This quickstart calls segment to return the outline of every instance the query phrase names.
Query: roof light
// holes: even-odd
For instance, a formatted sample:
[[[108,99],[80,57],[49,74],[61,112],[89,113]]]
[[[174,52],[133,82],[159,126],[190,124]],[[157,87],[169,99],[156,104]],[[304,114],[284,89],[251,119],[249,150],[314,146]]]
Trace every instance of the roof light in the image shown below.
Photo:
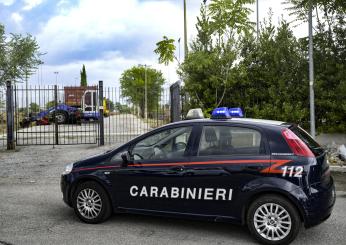
[[[238,107],[239,108],[229,108],[229,112],[231,117],[243,117],[243,113],[242,109]]]
[[[221,108],[217,108],[213,110],[211,117],[213,119],[224,119],[231,118],[230,112],[228,108],[226,107],[219,107]]]
[[[201,108],[198,108],[194,109],[190,109],[187,114],[186,118],[187,120],[196,119],[203,119],[204,117],[203,113]]]

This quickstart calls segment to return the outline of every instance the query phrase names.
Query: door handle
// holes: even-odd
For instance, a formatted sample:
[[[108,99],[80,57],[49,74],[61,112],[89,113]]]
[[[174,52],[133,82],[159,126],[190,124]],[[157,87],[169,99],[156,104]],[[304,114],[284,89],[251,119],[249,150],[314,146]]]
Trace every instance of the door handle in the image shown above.
[[[176,167],[172,167],[171,170],[175,171],[180,172],[184,170],[184,166],[174,166]]]

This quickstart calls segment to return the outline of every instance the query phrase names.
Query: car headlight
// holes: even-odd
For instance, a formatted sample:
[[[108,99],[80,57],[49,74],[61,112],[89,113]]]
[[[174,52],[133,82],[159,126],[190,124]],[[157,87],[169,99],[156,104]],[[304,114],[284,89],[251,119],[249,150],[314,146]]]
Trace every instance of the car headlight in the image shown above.
[[[71,173],[71,172],[73,168],[73,163],[68,164],[66,165],[64,170],[62,174],[62,175],[66,175],[70,173]]]

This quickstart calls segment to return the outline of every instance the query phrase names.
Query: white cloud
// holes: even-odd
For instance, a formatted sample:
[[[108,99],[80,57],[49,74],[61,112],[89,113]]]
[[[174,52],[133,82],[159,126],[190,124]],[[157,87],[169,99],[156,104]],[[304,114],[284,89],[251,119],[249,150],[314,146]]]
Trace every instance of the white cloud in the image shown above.
[[[23,1],[25,5],[23,8],[23,10],[29,11],[30,10],[36,7],[42,3],[44,1],[42,0],[23,0]]]
[[[96,82],[104,79],[106,86],[118,86],[121,73],[132,66],[139,64],[149,64],[153,67],[161,70],[169,83],[174,83],[178,78],[175,71],[177,64],[175,63],[167,67],[157,64],[157,58],[153,53],[157,41],[161,40],[163,35],[176,39],[181,38],[181,60],[183,60],[184,53],[183,34],[183,10],[182,1],[153,0],[149,1],[131,0],[122,1],[98,0],[80,0],[77,5],[72,5],[70,1],[60,0],[56,4],[58,14],[50,18],[47,22],[42,24],[42,28],[36,36],[42,51],[47,52],[46,59],[58,63],[63,63],[59,57],[72,53],[89,53],[105,44],[119,43],[127,47],[120,47],[105,48],[94,58],[73,57],[61,65],[55,65],[51,62],[43,66],[44,83],[53,84],[55,80],[54,71],[59,71],[59,81],[66,85],[74,85],[76,76],[79,82],[79,72],[83,64],[86,64],[89,81]],[[267,16],[270,6],[274,12],[273,23],[276,24],[278,19],[282,16],[291,20],[280,1],[260,0],[260,20]],[[188,37],[190,40],[195,37],[196,33],[195,25],[201,1],[187,1]],[[299,36],[305,35],[305,27],[301,26],[294,32]],[[129,43],[134,40],[139,40],[137,47]],[[255,12],[251,16],[251,21],[257,21]],[[32,81],[36,83],[42,79],[33,77]],[[255,4],[251,8],[255,10]],[[130,51],[125,50],[130,47]]]
[[[103,80],[106,87],[107,86],[114,87],[119,85],[118,79],[121,75],[122,71],[129,68],[137,64],[138,60],[127,59],[122,56],[117,52],[108,52],[100,55],[100,59],[94,60],[81,60],[60,65],[45,65],[41,66],[41,70],[31,77],[31,82],[38,84],[55,84],[55,76],[54,72],[58,71],[58,85],[78,85],[80,80],[80,71],[83,64],[85,64],[88,78],[88,83],[91,85],[97,84],[98,80]],[[141,60],[143,64],[149,60]],[[40,80],[42,75],[42,81]]]
[[[2,4],[6,6],[10,6],[16,1],[14,0],[0,0],[0,4]]]
[[[16,24],[20,24],[22,22],[23,18],[18,12],[15,12],[11,14],[11,18]]]
[[[118,1],[98,0],[100,1],[88,0],[81,0],[78,6],[70,9],[67,13],[65,12],[50,19],[44,27],[38,38],[50,54],[56,52],[60,53],[62,49],[67,51],[71,49],[75,50],[82,48],[84,44],[93,41],[112,39],[130,38],[143,40],[143,44],[146,48],[153,48],[152,44],[148,47],[146,42],[148,37],[162,38],[163,34],[174,37],[181,36],[182,30],[182,18],[178,18],[182,14],[175,4],[165,1],[139,2],[136,0]]]
[[[175,71],[175,65],[167,67],[157,65],[157,58],[153,52],[156,42],[162,39],[163,34],[176,39],[183,36],[183,17],[182,6],[176,4],[168,1],[153,1],[139,2],[138,0],[116,1],[101,0],[97,1],[91,0],[81,0],[78,5],[74,7],[68,6],[68,9],[62,9],[58,15],[53,17],[45,24],[37,37],[42,51],[47,53],[47,59],[50,60],[58,59],[62,53],[85,52],[94,48],[101,42],[115,43],[120,40],[139,40],[139,44],[133,47],[129,46],[131,55],[127,57],[123,47],[116,47],[106,53],[100,53],[97,59],[84,60],[80,58],[72,63],[60,66],[55,69],[61,70],[59,74],[62,79],[63,74],[69,74],[70,78],[66,77],[65,81],[74,82],[74,77],[79,76],[79,71],[83,63],[88,67],[88,74],[95,74],[91,76],[96,80],[103,79],[106,81],[111,81],[114,85],[117,83],[121,73],[126,69],[138,64],[150,64],[162,70],[168,81],[175,82],[177,78]],[[190,37],[194,31],[194,25],[198,9],[194,3],[188,11],[192,16],[188,23]],[[181,56],[183,56],[183,43],[181,43]],[[48,75],[53,76],[51,71]]]

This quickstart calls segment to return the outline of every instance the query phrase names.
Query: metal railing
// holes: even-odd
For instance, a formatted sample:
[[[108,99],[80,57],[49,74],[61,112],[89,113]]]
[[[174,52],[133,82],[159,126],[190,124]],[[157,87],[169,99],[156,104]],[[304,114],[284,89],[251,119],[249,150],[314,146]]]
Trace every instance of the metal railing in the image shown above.
[[[156,93],[148,93],[147,108],[147,113],[145,114],[143,89],[138,89],[136,99],[123,96],[119,88],[111,87],[103,88],[101,81],[98,85],[86,87],[31,86],[27,87],[21,86],[14,86],[14,111],[15,137],[16,145],[52,145],[91,144],[103,144],[124,143],[137,136],[170,122],[170,106],[169,89],[154,92]],[[0,116],[0,121],[4,127],[0,129],[0,144],[6,146],[6,120],[4,114],[4,121]],[[1,105],[0,110],[6,111],[5,105]],[[5,100],[5,90],[1,98]],[[101,87],[103,94],[99,91],[99,84]]]
[[[103,94],[106,99],[107,108],[109,113],[104,119],[104,136],[106,144],[119,143],[124,143],[133,138],[170,122],[170,111],[169,90],[163,90],[148,99],[147,118],[145,118],[144,98],[144,95],[138,104],[133,103],[131,99],[122,95],[120,89],[108,87],[109,88],[104,88]],[[139,90],[138,93],[140,96],[143,91]]]
[[[90,144],[96,144],[98,139],[98,125],[96,111],[98,111],[97,105],[90,105],[94,108],[87,108],[88,112],[88,120],[83,120],[82,116],[81,99],[82,95],[89,90],[93,90],[96,98],[98,94],[97,86],[84,88],[76,87],[65,87],[49,86],[45,87],[39,86],[30,86],[26,88],[17,85],[14,90],[16,145],[51,145]]]

